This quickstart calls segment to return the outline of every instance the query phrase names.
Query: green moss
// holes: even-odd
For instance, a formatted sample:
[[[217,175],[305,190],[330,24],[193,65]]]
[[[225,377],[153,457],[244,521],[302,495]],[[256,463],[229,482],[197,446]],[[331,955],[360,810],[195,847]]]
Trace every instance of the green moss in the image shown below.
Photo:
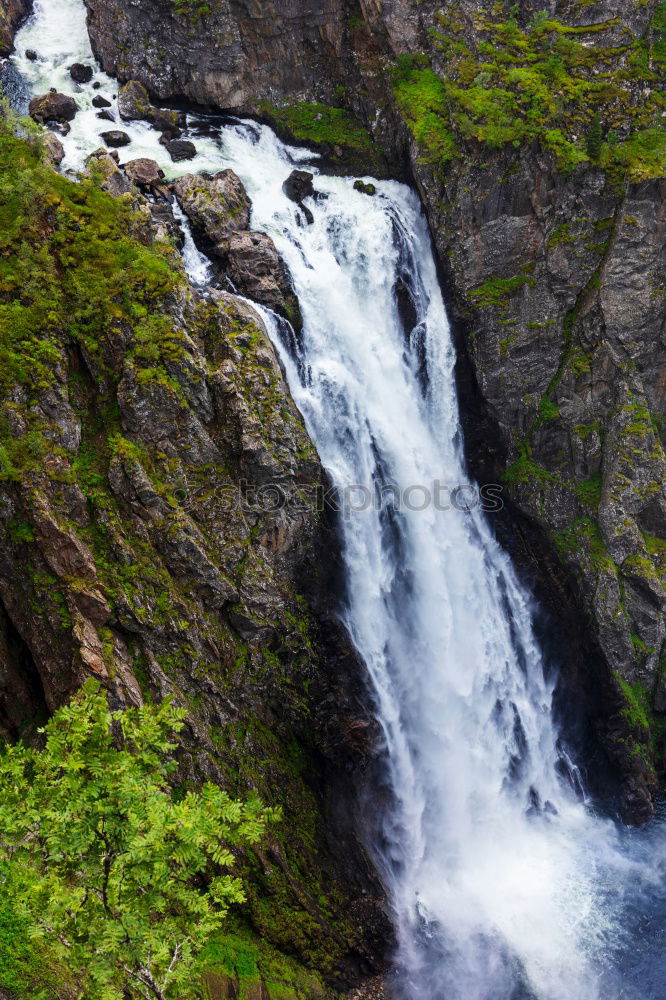
[[[598,472],[592,477],[577,483],[575,487],[575,491],[578,498],[585,505],[597,509],[600,503],[601,496],[602,482],[601,472]]]
[[[616,567],[610,556],[603,540],[597,523],[590,518],[584,517],[576,520],[563,530],[552,535],[553,541],[560,554],[566,557],[576,554],[585,553],[591,565],[599,571],[617,573]]]
[[[442,56],[443,74],[435,73],[425,56],[399,56],[394,69],[393,85],[398,107],[427,159],[442,167],[457,156],[470,139],[496,149],[536,141],[553,153],[561,170],[568,171],[582,163],[597,162],[611,173],[634,181],[665,175],[664,136],[661,115],[665,103],[658,84],[663,67],[664,31],[663,3],[656,10],[650,30],[644,38],[635,38],[627,31],[621,44],[603,47],[594,37],[617,23],[617,19],[572,27],[541,10],[524,29],[504,3],[496,4],[488,14],[479,13],[475,19],[476,37],[469,43],[460,36],[462,24],[454,14],[438,15],[439,29],[430,33]],[[637,103],[632,97],[638,85],[647,96]]]
[[[204,1000],[211,998],[211,989],[206,984],[222,980],[225,976],[236,984],[239,999],[258,996],[262,984],[267,990],[272,1000],[308,1000],[316,996],[324,996],[326,991],[323,983],[317,975],[304,968],[294,960],[280,953],[239,921],[231,919],[231,931],[214,937],[203,953],[201,961],[201,974],[204,984],[202,992]]]
[[[550,399],[545,395],[541,400],[539,406],[539,413],[543,421],[551,421],[559,418],[560,414],[558,406]]]
[[[534,285],[534,279],[525,274],[520,274],[507,279],[499,278],[493,278],[476,287],[469,292],[469,297],[478,307],[502,306],[507,298],[513,295],[526,284]]]
[[[556,481],[556,477],[546,469],[533,461],[526,451],[507,468],[502,479],[512,488],[522,484],[529,484],[541,489],[545,485]]]
[[[265,102],[259,106],[262,113],[266,114],[280,126],[288,131],[297,139],[306,143],[345,147],[370,154],[375,154],[374,142],[368,132],[343,108],[329,106],[317,103],[305,102],[282,106],[275,106]]]
[[[567,222],[559,225],[553,231],[550,236],[547,243],[548,249],[554,249],[563,244],[569,244],[575,242],[576,237],[571,234],[570,229],[571,224]]]
[[[625,707],[621,713],[633,729],[650,731],[651,698],[643,685],[638,682],[630,685],[616,670],[615,677],[625,698]]]

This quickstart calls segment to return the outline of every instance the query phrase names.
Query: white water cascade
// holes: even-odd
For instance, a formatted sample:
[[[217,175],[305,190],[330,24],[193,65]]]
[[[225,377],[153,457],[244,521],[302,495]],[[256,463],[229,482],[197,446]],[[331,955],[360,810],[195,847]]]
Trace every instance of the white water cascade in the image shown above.
[[[263,313],[290,380],[291,391],[342,500],[341,527],[348,582],[344,620],[369,672],[384,740],[385,786],[375,798],[377,817],[370,846],[390,898],[398,941],[393,991],[400,1000],[657,1000],[666,997],[659,934],[651,923],[666,911],[662,877],[666,856],[659,826],[641,835],[596,817],[563,774],[551,712],[551,691],[532,627],[529,600],[478,506],[464,464],[453,370],[455,358],[426,225],[416,195],[400,183],[379,181],[375,197],[353,190],[353,180],[322,175],[309,151],[286,147],[264,126],[239,122],[223,124],[189,114],[189,134],[200,152],[192,162],[173,165],[148,124],[121,123],[133,141],[120,152],[122,160],[151,155],[170,176],[187,171],[231,167],[240,175],[253,201],[253,226],[271,235],[290,270],[305,322],[299,338],[282,339],[283,324]],[[63,170],[79,170],[109,124],[98,121],[92,102],[95,91],[113,100],[116,82],[98,71],[99,89],[73,83],[65,70],[74,60],[93,63],[81,0],[37,0],[34,15],[19,34],[14,66],[36,94],[52,86],[74,95],[82,108],[66,138]],[[305,164],[316,174],[311,226],[281,187],[294,166]],[[211,274],[187,231],[184,257],[195,283],[204,284]],[[37,63],[25,58],[27,47],[38,51]]]

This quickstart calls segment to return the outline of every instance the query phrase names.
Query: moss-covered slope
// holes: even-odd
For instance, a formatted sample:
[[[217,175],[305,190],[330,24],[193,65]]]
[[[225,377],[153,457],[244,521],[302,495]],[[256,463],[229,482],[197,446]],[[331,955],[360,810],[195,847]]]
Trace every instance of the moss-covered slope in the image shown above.
[[[0,724],[5,739],[31,738],[39,721],[92,673],[106,683],[119,704],[174,694],[190,713],[179,781],[186,783],[208,775],[237,794],[256,788],[266,802],[283,805],[285,818],[263,850],[238,858],[249,899],[232,939],[219,941],[210,956],[211,968],[248,982],[243,996],[259,996],[262,978],[273,982],[271,998],[328,996],[322,982],[354,982],[378,960],[384,931],[380,897],[353,831],[345,769],[361,765],[367,749],[343,735],[363,713],[358,667],[344,637],[318,597],[329,534],[316,497],[323,475],[259,318],[245,303],[218,291],[202,297],[189,286],[173,243],[155,235],[150,206],[135,188],[117,199],[102,191],[99,168],[79,184],[65,179],[44,163],[40,138],[16,137],[16,126],[2,120],[0,134]],[[21,997],[35,995],[29,979],[0,966],[0,984]]]

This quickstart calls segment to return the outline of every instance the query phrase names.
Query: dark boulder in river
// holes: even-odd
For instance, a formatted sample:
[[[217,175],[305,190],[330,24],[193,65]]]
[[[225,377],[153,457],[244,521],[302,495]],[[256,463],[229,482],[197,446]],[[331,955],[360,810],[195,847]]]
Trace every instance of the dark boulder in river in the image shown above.
[[[126,132],[119,130],[111,130],[101,134],[101,137],[104,141],[106,145],[113,148],[125,146],[131,142],[130,137]]]
[[[78,106],[72,97],[54,91],[42,96],[33,98],[29,105],[29,115],[37,122],[41,124],[50,121],[67,122],[74,118],[78,110]]]
[[[80,63],[74,63],[69,68],[70,75],[74,81],[82,84],[91,82],[93,75],[93,69],[91,66]]]

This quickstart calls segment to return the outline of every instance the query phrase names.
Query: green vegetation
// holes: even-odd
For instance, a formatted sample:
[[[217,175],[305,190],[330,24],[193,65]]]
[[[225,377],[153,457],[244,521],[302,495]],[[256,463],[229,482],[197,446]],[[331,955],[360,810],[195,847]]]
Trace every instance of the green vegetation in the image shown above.
[[[595,509],[599,507],[601,496],[602,481],[601,472],[597,472],[592,478],[576,483],[575,489],[577,497],[582,503]]]
[[[114,199],[102,191],[92,178],[75,184],[53,171],[44,161],[38,136],[18,136],[18,125],[0,113],[0,392],[6,401],[0,416],[0,478],[11,479],[41,467],[49,446],[31,404],[53,385],[62,360],[61,343],[76,343],[103,361],[105,350],[115,350],[114,343],[122,343],[126,324],[134,326],[138,341],[169,344],[168,320],[150,314],[184,280],[172,263],[173,248],[167,243],[146,244],[145,225],[128,198]],[[16,385],[20,386],[26,400],[19,413],[9,398]]]
[[[257,799],[238,803],[213,784],[176,796],[167,779],[175,767],[172,756],[187,713],[166,700],[161,706],[110,712],[105,693],[90,680],[68,706],[60,709],[46,725],[42,751],[19,745],[7,748],[0,758],[0,824],[2,828],[2,888],[11,894],[16,915],[3,918],[15,951],[15,929],[23,924],[29,934],[66,967],[87,1000],[117,1000],[128,996],[159,1000],[182,996],[190,984],[201,952],[223,921],[229,905],[245,899],[240,881],[220,870],[234,866],[233,845],[258,842],[275,810],[265,810]],[[19,964],[29,958],[19,950],[16,958]]]
[[[508,486],[514,487],[521,485],[532,485],[538,489],[549,483],[556,481],[556,477],[546,469],[532,460],[528,453],[526,449],[506,470],[503,477]]]
[[[205,0],[172,0],[174,11],[177,16],[195,23],[197,22],[212,12],[213,8],[212,4]]]
[[[526,284],[534,285],[534,280],[528,274],[520,274],[507,279],[499,278],[492,278],[470,291],[469,297],[478,307],[502,307],[506,299],[514,294]]]
[[[342,107],[332,107],[317,103],[301,102],[291,105],[277,106],[266,103],[261,104],[259,109],[280,127],[287,130],[295,139],[311,144],[345,147],[370,154],[375,152],[372,138],[367,131]]]
[[[660,118],[666,104],[660,85],[665,67],[666,3],[659,4],[645,38],[636,38],[625,28],[620,43],[602,46],[595,36],[618,25],[617,20],[572,28],[541,10],[525,28],[518,25],[515,8],[498,1],[487,15],[479,13],[475,20],[475,40],[470,42],[462,11],[439,15],[439,28],[431,33],[441,56],[442,73],[435,72],[424,55],[400,55],[395,66],[393,84],[398,105],[426,159],[442,167],[461,154],[470,139],[496,149],[536,141],[554,154],[561,170],[569,170],[581,163],[596,162],[617,177],[625,175],[635,181],[664,175],[666,166],[666,135]]]

